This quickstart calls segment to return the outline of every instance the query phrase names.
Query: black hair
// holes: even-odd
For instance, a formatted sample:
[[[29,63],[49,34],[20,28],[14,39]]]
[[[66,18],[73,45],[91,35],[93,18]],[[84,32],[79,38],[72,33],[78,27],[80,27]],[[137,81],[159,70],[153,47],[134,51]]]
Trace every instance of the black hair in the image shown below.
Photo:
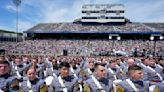
[[[27,73],[30,69],[34,69],[36,73],[36,65],[31,65],[30,68],[29,66],[25,72],[27,75]]]
[[[5,64],[10,65],[8,61],[0,61],[0,64]]]
[[[100,66],[105,66],[105,64],[103,63],[95,63],[94,68],[97,69],[99,65]]]
[[[66,67],[66,68],[70,68],[70,64],[67,62],[61,62],[59,66],[59,68]]]
[[[141,67],[137,65],[131,65],[130,67],[129,65],[128,71],[135,70],[142,70],[142,67]]]

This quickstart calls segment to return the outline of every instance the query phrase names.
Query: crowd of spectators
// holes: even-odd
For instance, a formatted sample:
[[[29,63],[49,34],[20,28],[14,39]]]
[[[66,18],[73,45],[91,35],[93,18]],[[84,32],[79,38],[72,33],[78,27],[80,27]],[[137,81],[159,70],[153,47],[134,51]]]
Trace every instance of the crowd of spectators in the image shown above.
[[[164,32],[164,23],[142,23],[150,27],[154,28],[159,31]]]
[[[151,26],[141,23],[127,23],[124,25],[116,25],[118,26],[114,25],[83,25],[79,23],[80,24],[76,23],[47,23],[43,24],[39,24],[32,28],[26,31],[33,32],[41,32],[45,33],[48,32],[46,33],[57,32],[62,32],[66,31],[71,32],[83,32],[81,33],[90,32],[157,32],[155,31],[160,32],[164,29],[160,29],[160,30],[155,27],[150,25]]]
[[[63,55],[63,50],[66,50],[69,56],[70,55],[82,55],[80,56],[86,55],[88,56],[95,53],[106,52],[116,51],[120,51],[128,53],[132,53],[137,52],[138,55],[154,55],[161,56],[164,52],[164,41],[152,41],[146,40],[148,41],[138,40],[27,40],[25,41],[16,43],[14,42],[10,42],[0,43],[1,47],[1,49],[5,49],[6,53],[11,54],[26,54],[51,55]]]

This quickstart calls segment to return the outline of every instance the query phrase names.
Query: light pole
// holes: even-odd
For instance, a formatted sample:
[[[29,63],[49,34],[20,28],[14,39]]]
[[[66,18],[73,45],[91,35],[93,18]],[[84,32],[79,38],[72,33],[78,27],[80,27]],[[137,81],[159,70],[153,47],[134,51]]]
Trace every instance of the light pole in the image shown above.
[[[16,7],[16,42],[18,42],[18,16],[19,18],[18,13],[18,8],[21,3],[21,0],[13,0],[13,2]]]
[[[112,40],[112,44],[111,51],[113,51],[114,47],[114,40],[112,36],[113,35],[109,35],[109,40]]]
[[[154,36],[151,36],[150,39],[152,41],[154,41],[154,45],[153,50],[154,48],[153,55],[154,56],[155,56],[156,50],[156,41]]]

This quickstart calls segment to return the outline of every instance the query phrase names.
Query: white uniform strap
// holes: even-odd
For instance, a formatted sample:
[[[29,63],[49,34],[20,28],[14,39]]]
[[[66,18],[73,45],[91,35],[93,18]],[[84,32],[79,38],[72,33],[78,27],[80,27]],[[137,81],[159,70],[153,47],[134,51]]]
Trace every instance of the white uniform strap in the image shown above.
[[[58,79],[63,89],[63,92],[68,92],[66,87],[65,86],[63,81],[60,75],[58,78]]]
[[[113,76],[116,81],[117,79],[115,72],[110,68],[107,69],[111,72],[111,73]]]
[[[127,83],[133,88],[135,92],[138,92],[138,90],[134,84],[130,79],[126,79]]]
[[[91,70],[88,68],[87,70],[90,75],[92,74]]]
[[[57,78],[57,75],[53,72],[54,70],[52,66],[51,68],[50,68],[53,73],[53,77]]]
[[[4,91],[0,89],[0,92],[4,92]]]
[[[163,69],[163,67],[161,65],[157,64],[155,65],[161,69]]]
[[[118,65],[116,65],[116,68],[120,69],[121,72],[124,72],[122,68]]]
[[[102,92],[106,92],[105,91],[96,78],[92,75],[91,76],[91,77],[95,83],[98,88],[103,90],[100,91]]]
[[[29,92],[33,92],[31,83],[28,78],[27,83],[27,85]]]
[[[70,69],[73,74],[75,78],[78,78],[73,68],[72,67],[71,65]]]
[[[18,69],[17,65],[16,64],[15,68],[18,79],[22,77],[19,72]]]
[[[74,71],[73,67],[71,65],[70,69],[74,76],[74,77],[78,79],[78,78],[75,72]],[[82,92],[82,86],[83,85],[79,84],[80,92]]]
[[[47,75],[47,68],[42,72],[44,73],[44,77],[48,76]]]
[[[136,64],[144,68],[147,66],[145,65],[141,62]]]
[[[147,68],[154,72],[155,74],[156,72],[156,75],[160,78],[161,82],[163,80],[160,74],[154,70],[154,69],[149,66],[147,66]]]

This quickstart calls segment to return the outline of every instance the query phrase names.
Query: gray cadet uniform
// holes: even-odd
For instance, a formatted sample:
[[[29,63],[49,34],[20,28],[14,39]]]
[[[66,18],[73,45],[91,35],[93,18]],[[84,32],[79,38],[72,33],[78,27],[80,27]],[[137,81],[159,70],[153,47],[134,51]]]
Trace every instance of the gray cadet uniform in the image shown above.
[[[27,66],[22,63],[22,64],[17,65],[15,64],[13,65],[12,70],[12,71],[15,75],[17,71],[18,71],[21,76],[25,76],[25,70],[30,66]],[[17,69],[16,68],[17,66]]]
[[[55,73],[56,77],[59,75],[58,67],[56,66],[54,66],[50,68],[47,68],[46,72],[46,76],[44,77],[53,76],[54,76]]]
[[[36,64],[36,69],[38,77],[44,79],[44,74],[45,64],[43,63],[40,63]]]
[[[164,66],[160,65],[161,64],[156,64],[155,67],[156,72],[158,72],[161,76],[164,81]]]
[[[19,82],[16,77],[17,76],[13,76],[11,75],[8,74],[4,75],[0,75],[0,89],[4,91],[5,92],[17,92],[19,89]]]
[[[90,78],[90,77],[93,73],[94,71],[94,67],[93,69],[87,68],[86,69],[80,72],[80,79],[81,77],[83,81],[84,81]]]
[[[80,77],[79,75],[80,75],[80,67],[70,67],[70,75],[74,75],[75,74],[77,75],[77,77]],[[71,69],[71,68],[73,68]],[[73,70],[72,70],[73,69]]]
[[[24,92],[29,92],[29,90],[33,90],[33,92],[48,92],[48,88],[45,83],[44,80],[37,78],[33,81],[29,81],[29,80],[23,81],[22,85],[21,86],[21,87],[23,91]],[[30,82],[31,86],[32,87],[28,86],[28,81]]]
[[[101,89],[97,86],[95,82],[92,78],[91,76],[87,81],[84,82],[84,92],[101,92],[103,90],[106,92],[112,92],[113,88],[113,82],[110,80],[106,78],[105,78],[98,80],[97,78],[97,80],[102,87],[102,89]]]
[[[155,67],[145,66],[147,67],[144,67],[143,71],[144,69],[144,80],[148,81],[152,81],[157,82],[161,81],[159,75],[158,77],[156,70],[155,72]],[[148,69],[148,67],[149,67],[149,68]],[[150,68],[151,68],[151,69],[150,70]],[[154,71],[153,72],[153,70],[154,70]]]
[[[122,79],[121,74],[121,72],[119,68],[113,68],[115,69],[109,68],[107,68],[107,78],[111,79],[112,80],[113,80]],[[116,79],[115,78],[116,75]]]
[[[137,92],[149,92],[149,85],[151,84],[149,82],[145,82],[145,81],[133,81],[131,80],[131,81],[137,89],[138,91]],[[122,81],[122,82],[118,83],[119,87],[121,87],[124,91],[123,92],[136,92],[132,86],[132,85],[127,82],[127,80]],[[120,89],[120,88],[119,89]]]
[[[69,76],[62,78],[61,76],[61,78],[63,82],[64,86],[64,87],[62,85],[60,82],[59,77],[54,79],[52,84],[53,88],[53,92],[63,92],[63,88],[64,88],[68,89],[67,90],[67,92],[78,92],[79,90],[79,86],[78,79],[73,76]]]

